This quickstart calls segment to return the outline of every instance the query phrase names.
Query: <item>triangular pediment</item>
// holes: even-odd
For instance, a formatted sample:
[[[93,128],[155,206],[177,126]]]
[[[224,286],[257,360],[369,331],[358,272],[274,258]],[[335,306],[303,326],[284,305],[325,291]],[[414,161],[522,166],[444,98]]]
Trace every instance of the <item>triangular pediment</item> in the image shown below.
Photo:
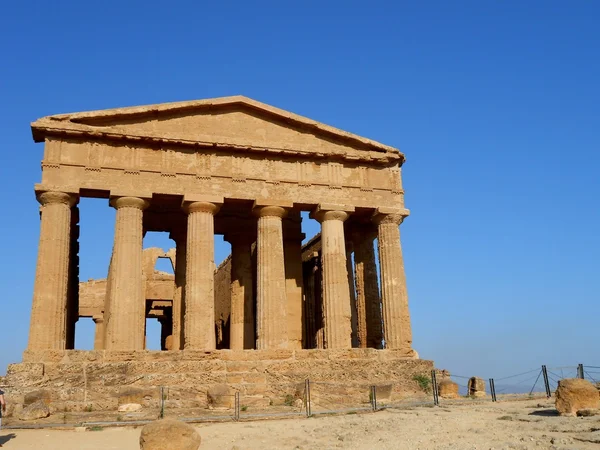
[[[249,149],[264,149],[268,151],[283,151],[290,153],[336,155],[352,159],[378,159],[403,161],[404,157],[397,149],[329,126],[295,114],[241,96],[133,107],[49,116],[32,123],[34,141],[40,142],[50,135],[62,134],[79,136],[80,140],[87,135],[96,139],[121,139],[162,141],[187,145],[210,145],[240,150]]]

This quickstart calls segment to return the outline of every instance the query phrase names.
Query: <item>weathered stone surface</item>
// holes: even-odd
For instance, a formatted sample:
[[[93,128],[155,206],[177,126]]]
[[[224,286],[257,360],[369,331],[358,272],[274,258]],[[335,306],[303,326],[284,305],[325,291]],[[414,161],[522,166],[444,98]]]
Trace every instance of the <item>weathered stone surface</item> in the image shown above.
[[[486,387],[485,382],[482,378],[476,377],[471,377],[468,381],[467,391],[468,389],[468,395],[475,397],[484,397],[486,394]]]
[[[235,403],[235,390],[229,386],[224,384],[215,385],[208,389],[207,394],[207,400],[209,405],[215,408],[225,408],[229,409],[233,407]]]
[[[382,385],[376,385],[376,397],[378,402],[387,402],[391,401],[392,397],[393,389],[393,385],[391,384],[386,384]]]
[[[48,406],[44,402],[40,400],[27,406],[18,414],[18,418],[23,421],[27,421],[39,419],[47,417],[51,414]]]
[[[118,410],[120,412],[136,412],[142,410],[142,405],[137,403],[125,403],[127,404],[123,404],[119,405]]]
[[[35,390],[37,391],[30,392],[25,395],[23,404],[26,406],[30,405],[39,401],[43,402],[45,405],[49,405],[52,400],[52,394],[50,390]]]
[[[587,409],[598,409],[600,406],[600,398],[599,393],[593,384],[586,380],[576,378],[560,380],[555,394],[556,398],[555,403],[556,410],[562,415],[573,416],[580,410]]]
[[[140,437],[140,450],[165,450],[169,449],[176,450],[196,450],[200,447],[201,439],[200,435],[194,427],[181,421],[170,419],[162,419],[143,426]]]
[[[438,383],[438,393],[441,398],[451,399],[455,398],[459,398],[459,388],[458,384],[449,379],[444,379]]]

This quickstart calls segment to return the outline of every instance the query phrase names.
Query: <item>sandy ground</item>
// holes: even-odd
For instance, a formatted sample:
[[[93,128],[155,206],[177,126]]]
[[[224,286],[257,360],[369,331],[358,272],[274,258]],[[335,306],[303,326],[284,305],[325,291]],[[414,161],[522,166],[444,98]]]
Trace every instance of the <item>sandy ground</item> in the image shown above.
[[[233,423],[198,424],[197,428],[202,437],[201,449],[327,449],[331,448],[378,449],[571,449],[583,450],[600,448],[600,416],[581,418],[560,417],[556,414],[551,400],[516,401],[472,403],[466,402],[438,407],[420,407],[412,409],[390,409],[373,413]],[[106,450],[110,449],[137,450],[140,428],[108,428],[100,431],[48,430],[1,430],[0,442],[8,449]]]

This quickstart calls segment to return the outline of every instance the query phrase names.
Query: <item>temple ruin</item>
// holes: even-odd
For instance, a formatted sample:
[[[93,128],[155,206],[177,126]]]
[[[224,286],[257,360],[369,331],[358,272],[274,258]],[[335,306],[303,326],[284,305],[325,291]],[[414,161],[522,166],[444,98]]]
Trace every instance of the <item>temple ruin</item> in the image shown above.
[[[231,361],[263,361],[262,373],[273,373],[272,366],[287,360],[286,374],[301,378],[311,371],[336,380],[342,363],[359,379],[402,379],[408,372],[430,370],[432,361],[419,360],[413,346],[399,225],[408,217],[400,175],[404,157],[397,149],[240,96],[50,116],[32,122],[33,139],[44,144],[41,183],[34,185],[42,217],[28,346],[21,363],[9,367],[9,378],[19,375],[25,384],[58,375],[65,364],[88,364],[85,376],[90,377],[90,364],[151,361],[193,361],[202,372],[201,363],[219,360],[224,377],[205,384],[224,382],[238,389],[252,380],[225,376],[231,372],[246,373],[243,366],[231,371]],[[116,212],[114,243],[107,278],[79,284],[79,198],[104,198]],[[75,322],[81,317],[92,317],[97,326],[94,351],[74,351]],[[162,326],[162,352],[145,351],[145,317],[158,317]],[[143,235],[151,231],[168,232],[177,247],[170,251],[142,248]],[[320,233],[302,246],[301,214],[305,210],[322,225]],[[221,234],[231,245],[231,256],[216,269],[214,261],[214,234]],[[153,264],[159,256],[171,259],[175,275],[155,273]],[[129,369],[130,374],[148,374],[152,369],[147,366]],[[268,374],[259,380],[267,384],[273,381]],[[86,390],[96,381],[86,378]],[[374,243],[378,243],[378,267]],[[361,369],[350,364],[361,361]]]

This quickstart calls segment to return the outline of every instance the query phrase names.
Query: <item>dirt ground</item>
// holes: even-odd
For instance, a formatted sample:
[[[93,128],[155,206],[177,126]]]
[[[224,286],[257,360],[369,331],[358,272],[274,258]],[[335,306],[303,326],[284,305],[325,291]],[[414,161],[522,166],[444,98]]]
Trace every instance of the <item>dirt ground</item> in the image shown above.
[[[375,413],[356,414],[248,422],[198,424],[197,428],[202,437],[201,449],[319,449],[340,448],[363,449],[517,449],[598,450],[600,442],[600,416],[580,418],[559,417],[553,407],[553,400],[537,400],[469,403],[469,401],[435,407],[419,407],[412,409],[389,409]],[[140,428],[108,428],[98,431],[52,430],[0,430],[0,442],[8,449],[106,450],[110,449],[131,450],[139,449]]]

